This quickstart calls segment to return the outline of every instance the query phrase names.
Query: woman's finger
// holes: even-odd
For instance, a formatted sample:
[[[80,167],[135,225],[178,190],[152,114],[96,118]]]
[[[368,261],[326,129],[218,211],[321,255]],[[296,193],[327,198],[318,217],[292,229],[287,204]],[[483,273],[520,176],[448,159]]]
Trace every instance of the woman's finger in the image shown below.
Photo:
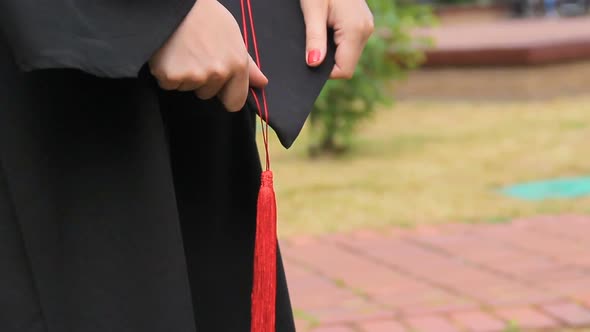
[[[195,73],[189,77],[185,78],[181,84],[177,87],[177,90],[182,91],[193,91],[197,90],[203,86],[206,83],[203,75],[198,75]]]
[[[268,84],[268,80],[257,65],[256,64],[254,60],[250,57],[249,58],[248,68],[249,74],[249,82],[250,86],[258,88],[263,88]]]
[[[226,83],[221,89],[217,96],[228,111],[235,112],[242,109],[247,99],[249,88],[249,67],[244,70],[237,71]]]
[[[306,63],[310,66],[317,66],[321,64],[325,58],[327,46],[327,28],[328,6],[328,1],[324,0],[300,0],[301,6],[304,17],[306,29]]]
[[[337,47],[335,55],[335,65],[330,76],[332,79],[350,79],[353,75],[357,64],[363,51],[364,43],[361,37],[354,38],[350,36],[346,36]]]
[[[205,100],[215,97],[220,91],[223,87],[227,79],[228,79],[227,74],[223,73],[214,73],[209,75],[209,79],[206,83],[196,87],[194,90],[198,98]]]

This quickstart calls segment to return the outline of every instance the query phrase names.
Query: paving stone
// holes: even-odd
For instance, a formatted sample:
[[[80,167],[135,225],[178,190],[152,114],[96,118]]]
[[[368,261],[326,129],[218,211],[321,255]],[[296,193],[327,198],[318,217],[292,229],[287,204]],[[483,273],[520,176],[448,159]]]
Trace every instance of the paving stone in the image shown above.
[[[332,305],[328,307],[312,308],[306,308],[305,310],[312,316],[320,321],[320,323],[327,325],[332,324],[337,324],[369,320],[390,318],[394,316],[394,312],[375,304],[359,298],[348,301],[343,301],[337,304]]]
[[[313,332],[355,332],[355,331],[352,327],[346,326],[330,326],[326,327],[318,327],[311,330]]]
[[[503,319],[507,322],[515,322],[520,329],[550,329],[558,327],[560,323],[552,317],[532,307],[513,307],[511,308],[501,308],[494,310],[495,314]]]
[[[457,326],[453,325],[451,321],[441,316],[424,316],[420,317],[407,318],[406,322],[413,332],[460,332],[460,330]]]
[[[574,296],[576,299],[578,301],[584,306],[588,308],[590,308],[590,292],[586,293],[579,293]]]
[[[519,250],[515,248],[511,248],[501,243],[497,243],[496,246],[505,246],[504,250],[497,250],[498,255],[493,255],[494,249],[490,249],[490,252],[483,256],[475,256],[477,252],[470,257],[469,255],[461,255],[468,260],[473,262],[489,270],[501,272],[519,276],[520,275],[529,273],[536,270],[546,269],[550,269],[560,265],[550,258],[541,256],[528,252]],[[490,241],[485,239],[476,238],[479,242]]]
[[[373,298],[380,303],[384,303],[402,314],[407,316],[420,314],[435,313],[441,313],[460,310],[464,310],[476,307],[478,303],[438,289],[431,288],[416,292],[402,297],[389,296],[384,295]]]
[[[359,329],[363,332],[407,332],[406,328],[399,322],[395,320],[386,320],[382,321],[375,321],[367,322],[359,324]]]
[[[570,302],[563,302],[559,303],[551,304],[541,306],[542,309],[553,316],[571,326],[578,327],[590,325],[590,309],[583,307],[578,304]]]
[[[451,314],[451,319],[464,328],[469,331],[476,332],[500,332],[504,330],[506,326],[504,322],[499,319],[492,316],[488,313],[478,310],[479,311],[461,312]]]
[[[564,281],[569,280],[573,280],[587,277],[587,272],[580,268],[575,266],[560,264],[555,263],[544,267],[529,270],[527,274],[521,276],[521,279],[536,283],[542,285],[547,283]]]
[[[563,297],[575,297],[576,295],[583,294],[590,292],[590,275],[585,276],[580,276],[576,279],[551,280],[551,281],[543,283],[542,286],[546,289],[556,294],[560,294]]]
[[[343,288],[338,286],[333,282],[322,276],[313,273],[301,267],[294,263],[287,260],[288,265],[286,269],[290,288],[298,290],[290,293],[294,308],[303,308],[308,309],[329,307],[333,305],[338,305],[345,301],[351,301],[358,297],[352,290]]]
[[[581,268],[586,270],[590,269],[590,256],[586,253],[581,253],[583,254],[571,256],[563,259],[563,260],[567,261],[567,263]]]
[[[546,302],[555,299],[555,295],[545,290],[532,288],[513,281],[508,280],[495,283],[487,282],[475,283],[468,285],[462,285],[460,291],[464,294],[479,301],[483,304],[490,305],[511,305],[537,303]]]

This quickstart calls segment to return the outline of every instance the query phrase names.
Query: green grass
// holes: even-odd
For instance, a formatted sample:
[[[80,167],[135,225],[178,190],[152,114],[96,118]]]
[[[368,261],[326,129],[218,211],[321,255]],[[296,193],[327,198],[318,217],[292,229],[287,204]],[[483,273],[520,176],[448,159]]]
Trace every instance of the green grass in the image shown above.
[[[305,156],[307,137],[305,130],[293,149],[285,152],[276,141],[272,141],[272,157],[279,203],[280,233],[284,235],[321,233],[364,228],[378,229],[393,226],[411,227],[418,224],[452,222],[504,222],[515,217],[542,214],[575,213],[590,213],[590,198],[536,202],[520,201],[497,194],[498,187],[518,182],[557,177],[590,174],[590,97],[574,97],[539,102],[462,102],[406,101],[398,103],[394,110],[381,110],[376,117],[363,127],[350,155],[336,159],[308,160]]]

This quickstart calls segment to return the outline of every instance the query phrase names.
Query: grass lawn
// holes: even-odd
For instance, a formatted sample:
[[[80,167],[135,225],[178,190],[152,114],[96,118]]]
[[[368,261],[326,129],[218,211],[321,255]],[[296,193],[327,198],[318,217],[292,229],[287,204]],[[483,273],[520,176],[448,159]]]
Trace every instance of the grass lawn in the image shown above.
[[[505,197],[496,192],[499,187],[521,181],[590,174],[590,96],[536,101],[443,102],[427,101],[402,101],[392,110],[382,110],[362,128],[351,155],[337,159],[307,160],[305,154],[307,137],[305,132],[292,149],[287,151],[280,147],[277,140],[272,142],[272,157],[279,203],[279,227],[282,236],[343,231],[360,228],[377,229],[392,226],[409,226],[428,223],[459,222],[501,222],[515,217],[542,214],[573,213],[590,213],[590,198],[528,202]]]

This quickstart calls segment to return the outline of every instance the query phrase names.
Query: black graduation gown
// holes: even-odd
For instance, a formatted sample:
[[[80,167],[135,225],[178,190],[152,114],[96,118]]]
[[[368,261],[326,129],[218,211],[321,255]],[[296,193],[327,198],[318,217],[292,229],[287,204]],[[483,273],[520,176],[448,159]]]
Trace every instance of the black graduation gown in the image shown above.
[[[255,141],[255,113],[248,109],[238,113],[227,113],[217,101],[199,101],[192,93],[162,92],[144,64],[173,31],[192,6],[192,0],[93,1],[71,0],[49,1],[25,0],[3,0],[0,4],[0,244],[0,332],[249,332],[255,211],[261,168]],[[283,266],[278,257],[277,332],[295,331]],[[300,128],[300,123],[281,138],[289,145]],[[314,90],[324,83],[316,80]]]

